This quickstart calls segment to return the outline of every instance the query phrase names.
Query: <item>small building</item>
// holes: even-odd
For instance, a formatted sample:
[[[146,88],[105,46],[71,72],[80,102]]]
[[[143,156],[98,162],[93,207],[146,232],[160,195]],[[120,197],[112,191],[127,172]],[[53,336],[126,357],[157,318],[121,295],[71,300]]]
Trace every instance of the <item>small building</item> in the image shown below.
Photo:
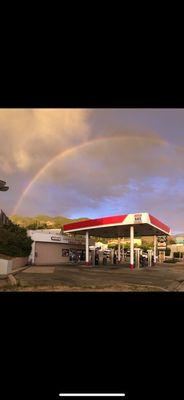
[[[75,238],[74,236],[66,235],[61,234],[61,229],[44,229],[42,230],[29,230],[28,235],[33,239],[32,249],[31,253],[29,257],[29,262],[34,265],[54,265],[65,264],[79,260],[85,261],[85,238]],[[90,239],[90,244],[93,245],[94,241]]]
[[[176,243],[169,244],[168,243],[167,248],[170,249],[170,256],[169,254],[168,258],[176,258],[183,259],[184,257],[184,234],[182,233],[178,234],[173,235],[173,239],[175,242]]]
[[[177,234],[173,236],[173,240],[174,239],[176,244],[183,244],[184,246],[184,234],[183,233],[181,234]]]
[[[176,244],[167,245],[167,248],[170,249],[170,254],[168,258],[178,258],[183,259],[184,257],[184,244],[181,243],[179,244],[180,243]]]

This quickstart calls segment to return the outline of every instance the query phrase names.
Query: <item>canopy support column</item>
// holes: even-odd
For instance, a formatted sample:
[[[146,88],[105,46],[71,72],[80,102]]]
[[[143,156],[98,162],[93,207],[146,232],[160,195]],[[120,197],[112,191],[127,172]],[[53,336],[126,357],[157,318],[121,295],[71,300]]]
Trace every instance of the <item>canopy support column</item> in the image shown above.
[[[123,236],[123,240],[122,251],[122,260],[124,263],[125,259],[124,246],[124,238]]]
[[[85,248],[86,260],[85,264],[88,265],[89,265],[89,233],[87,230],[86,233]]]
[[[130,269],[133,269],[134,267],[134,226],[130,226]]]
[[[154,235],[154,248],[153,252],[154,260],[154,264],[156,264],[156,257],[157,243],[157,237],[158,236]]]
[[[120,263],[121,259],[121,255],[120,248],[121,240],[119,236],[118,238],[118,263]]]

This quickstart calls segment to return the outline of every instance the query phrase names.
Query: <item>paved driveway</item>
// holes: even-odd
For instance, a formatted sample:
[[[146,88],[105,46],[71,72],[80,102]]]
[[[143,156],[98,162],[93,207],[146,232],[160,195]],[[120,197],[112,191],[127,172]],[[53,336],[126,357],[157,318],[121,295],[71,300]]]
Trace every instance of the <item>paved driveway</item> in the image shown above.
[[[75,290],[86,291],[96,290],[105,291],[184,291],[184,264],[178,263],[173,265],[165,264],[158,265],[154,267],[129,270],[128,265],[112,267],[99,267],[71,266],[67,265],[57,266],[33,266],[15,275],[18,283],[17,290],[44,290],[48,291],[52,290],[67,291]]]

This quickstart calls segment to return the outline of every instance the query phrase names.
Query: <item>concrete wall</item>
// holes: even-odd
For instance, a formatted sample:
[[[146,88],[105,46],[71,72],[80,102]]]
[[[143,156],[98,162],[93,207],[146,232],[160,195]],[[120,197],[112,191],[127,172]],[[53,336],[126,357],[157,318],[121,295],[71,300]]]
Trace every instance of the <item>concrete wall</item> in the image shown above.
[[[10,273],[11,273],[12,269],[12,260],[8,259],[1,259],[0,257],[0,275],[6,275]]]
[[[28,257],[20,257],[10,258],[5,256],[5,258],[1,258],[0,256],[0,274],[7,274],[12,272],[12,271],[24,266],[27,265],[28,261]]]
[[[16,269],[24,266],[27,265],[28,261],[28,257],[16,257],[12,259],[12,269]]]

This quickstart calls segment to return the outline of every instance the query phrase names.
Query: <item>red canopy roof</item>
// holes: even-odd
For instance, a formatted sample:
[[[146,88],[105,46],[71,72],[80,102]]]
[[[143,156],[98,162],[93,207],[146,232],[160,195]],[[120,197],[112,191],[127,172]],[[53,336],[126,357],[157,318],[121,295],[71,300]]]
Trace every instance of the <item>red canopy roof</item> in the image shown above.
[[[165,224],[153,216],[147,213],[137,213],[135,214],[127,214],[116,216],[112,216],[75,222],[64,225],[64,233],[75,233],[84,234],[87,230],[92,236],[111,237],[130,237],[130,226],[134,224],[134,235],[137,236],[168,235],[171,231],[169,227]]]

